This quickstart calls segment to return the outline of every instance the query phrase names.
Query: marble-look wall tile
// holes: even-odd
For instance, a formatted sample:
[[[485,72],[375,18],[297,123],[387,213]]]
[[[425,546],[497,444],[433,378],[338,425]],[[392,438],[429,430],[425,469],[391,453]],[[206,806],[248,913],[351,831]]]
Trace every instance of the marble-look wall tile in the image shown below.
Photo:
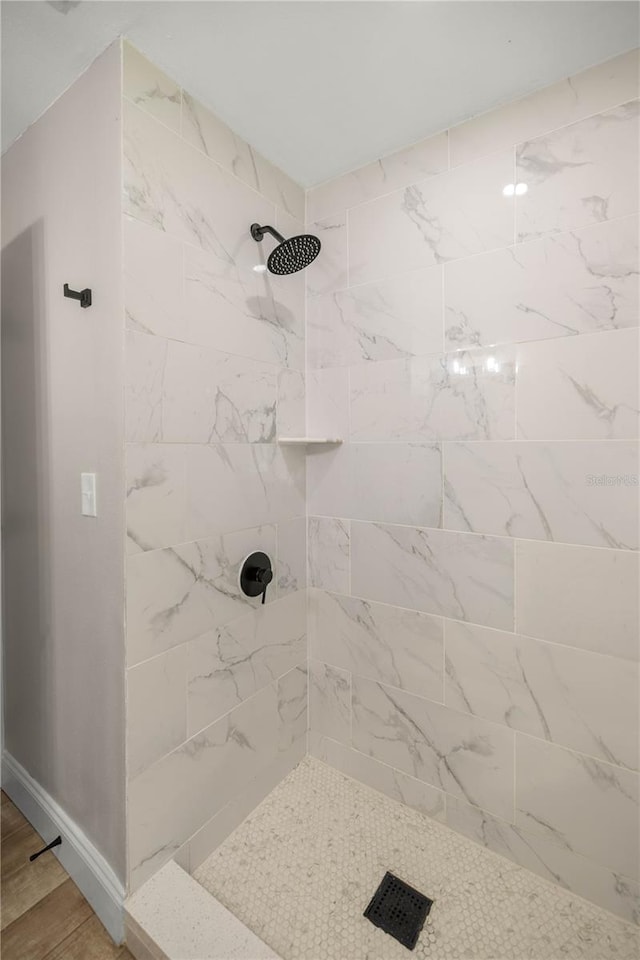
[[[305,476],[305,464],[298,451],[280,447],[276,444],[235,444],[188,445],[187,453],[189,511],[188,518],[188,539],[197,539],[211,535],[222,530],[239,529],[277,522],[304,514]]]
[[[286,237],[289,238],[305,233],[304,216],[298,217],[290,214],[281,207],[277,207],[276,212],[276,229]],[[284,283],[298,283],[304,290],[305,284],[305,272],[294,275],[287,275],[283,280]]]
[[[517,733],[516,751],[516,825],[561,845],[627,877],[638,880],[639,837],[638,774]]]
[[[304,744],[300,757],[306,753],[306,742],[308,726],[308,671],[306,663],[297,666],[279,679],[277,683],[279,727],[278,732],[278,749],[281,754],[291,750],[297,744]]]
[[[129,778],[133,777],[181,744],[187,737],[186,666],[187,662],[187,649],[180,645],[127,670],[127,766]]]
[[[631,100],[639,95],[639,52],[635,49],[535,92],[523,98],[488,112],[459,125],[449,130],[451,166],[457,166],[487,154],[524,141]]]
[[[506,539],[444,531],[352,521],[351,527],[351,592],[355,596],[510,630],[513,625],[513,543]]]
[[[513,198],[503,196],[503,188],[514,181],[514,159],[512,151],[498,154],[440,175],[349,210],[349,274],[351,283],[364,283],[409,270],[441,263],[514,243]]]
[[[510,347],[490,350],[465,352],[407,360],[375,363],[352,368],[350,378],[351,440],[399,440],[410,441],[452,439],[512,439],[515,434],[515,367]]]
[[[325,736],[345,744],[351,744],[351,677],[348,672],[312,659],[309,663],[309,722],[310,730],[314,737]]]
[[[253,150],[257,175],[257,189],[261,194],[269,199],[288,214],[300,221],[304,221],[305,215],[305,190],[294,181],[280,169]]]
[[[443,641],[443,621],[439,618],[415,611],[315,590],[311,591],[309,615],[309,652],[310,656],[358,675],[408,691],[435,701],[444,702]]]
[[[277,524],[277,562],[276,581],[278,596],[282,597],[305,589],[307,584],[307,518],[302,516],[282,521]]]
[[[637,769],[639,764],[637,719],[638,713],[638,669],[624,660],[473,625],[447,620],[445,624],[446,661],[445,703],[450,706],[609,762]]]
[[[314,587],[349,594],[350,574],[350,522],[334,518],[316,517],[309,517],[307,538],[308,548],[308,563],[309,585]]]
[[[640,556],[637,552],[593,548],[532,541],[517,541],[516,546],[516,629],[520,633],[597,652],[633,660],[640,659],[640,628],[639,609]]]
[[[182,135],[187,142],[193,145],[220,164],[224,169],[230,172],[267,198],[300,220],[304,220],[305,208],[304,190],[236,134],[219,118],[189,94],[183,93]]]
[[[177,133],[180,129],[181,105],[181,89],[175,82],[144,57],[141,53],[126,41],[123,45],[123,95]]]
[[[639,308],[638,297],[638,217],[630,216],[494,251],[445,265],[445,334],[448,347],[465,347],[569,336],[638,325]]]
[[[441,526],[442,471],[440,446],[436,444],[352,443],[330,451],[324,450],[309,454],[307,458],[307,500],[309,513],[314,515],[348,517],[356,519],[434,527]]]
[[[256,271],[273,244],[252,241],[246,226],[255,220],[273,223],[286,237],[303,231],[304,193],[198,102],[183,93],[179,139],[169,81],[131,53],[125,123],[125,289],[129,350],[127,485],[129,680],[142,688],[134,706],[133,777],[130,784],[131,862],[134,886],[180,849],[199,862],[303,754],[311,699],[310,750],[347,773],[431,816],[443,818],[445,792],[451,825],[546,876],[631,918],[639,901],[617,833],[605,851],[609,819],[629,834],[629,797],[613,801],[613,780],[627,789],[637,750],[632,718],[635,674],[613,657],[638,658],[638,554],[610,546],[628,542],[630,486],[583,485],[587,474],[637,473],[637,461],[621,459],[630,425],[630,327],[638,325],[637,201],[627,187],[638,151],[634,142],[623,156],[637,86],[636,55],[627,55],[453,130],[449,171],[445,133],[310,191],[307,222],[324,244],[319,258],[304,274],[280,280]],[[440,440],[451,451],[490,449],[498,459],[455,475],[466,517],[450,499],[447,530],[441,530]],[[238,565],[253,548],[267,551],[277,572],[265,608],[239,594]],[[308,454],[308,523],[304,454],[272,443],[277,435],[351,436],[352,445]],[[307,535],[310,582],[336,592],[310,591],[311,682],[308,692],[305,659]],[[573,547],[510,536],[547,536],[546,521],[554,537],[575,537],[599,547]],[[525,743],[518,761],[519,823],[514,827],[514,744]],[[516,201],[502,195],[504,185],[523,180],[530,190]],[[548,768],[541,754],[527,767],[526,745],[556,751]],[[586,810],[570,822],[567,799],[583,794]],[[186,675],[186,653],[194,670],[188,727]],[[308,294],[308,374],[305,383],[305,284]],[[575,440],[551,462],[536,451],[560,450],[562,439]],[[619,376],[604,378],[594,359],[598,350],[604,371],[617,364]],[[442,615],[448,639],[446,706]],[[502,448],[521,456],[515,466],[501,461]],[[500,632],[514,629],[514,548],[518,635]],[[171,663],[177,670],[145,679]],[[505,349],[494,345],[548,340]]]
[[[250,267],[256,262],[255,244],[247,225],[254,221],[271,223],[275,213],[274,206],[232,175],[225,173],[220,167],[132,103],[126,101],[123,105],[124,145],[124,213],[212,253],[224,263]]]
[[[446,528],[517,537],[607,547],[634,549],[638,543],[638,498],[637,494],[638,446],[636,442],[577,442],[533,442],[446,444],[444,454],[444,524]],[[599,478],[612,476],[608,484]]]
[[[306,599],[303,591],[288,598],[259,606],[240,617],[191,641],[188,645],[187,681],[188,733],[189,737],[209,725],[242,702],[304,661],[306,656]]]
[[[163,408],[168,346],[170,342],[162,338],[127,330],[125,337],[125,437],[127,441],[138,441],[157,442],[163,440]]]
[[[517,434],[520,439],[537,440],[587,439],[634,439],[640,436],[640,407],[638,373],[638,328],[582,337],[523,344],[517,350]]]
[[[442,267],[430,267],[376,283],[365,284],[311,298],[308,305],[307,334],[307,348],[310,365],[317,367],[351,365],[371,360],[390,360],[441,352],[443,348],[442,335]]]
[[[127,548],[132,557],[127,572],[127,649],[131,705],[129,805],[129,879],[134,888],[174,854],[191,859],[191,839],[232,805],[246,814],[305,753],[307,725],[306,644],[305,456],[275,445],[278,432],[305,433],[305,276],[278,279],[256,271],[271,247],[256,244],[247,229],[252,221],[273,223],[287,235],[303,232],[305,192],[187,95],[132,50],[125,68],[124,201],[124,260],[127,342]],[[256,548],[267,552],[277,575],[263,607],[240,592],[238,578],[241,561]],[[158,816],[154,810],[158,794],[168,803]]]
[[[186,325],[183,304],[183,244],[172,237],[150,225],[125,216],[123,220],[123,272],[126,327],[131,330],[177,339],[185,339]]]
[[[454,797],[447,797],[446,822],[451,828],[550,881],[588,899],[636,924],[640,921],[640,885],[605,868],[561,845],[516,827]]]
[[[307,401],[307,431],[310,436],[344,439],[349,437],[349,373],[347,368],[308,369],[306,379]]]
[[[252,267],[188,246],[185,250],[185,309],[188,340],[251,359],[273,363],[302,370],[304,366],[304,291],[295,285],[274,281],[269,273],[256,273]],[[260,262],[261,256],[257,250],[251,250],[254,265]]]
[[[226,124],[197,100],[185,91],[183,95],[183,105],[181,134],[184,139],[221,165],[226,170],[234,174],[250,186],[256,188],[256,174],[251,147]]]
[[[192,874],[210,855],[221,844],[283,779],[291,772],[304,756],[306,751],[306,738],[298,738],[288,750],[281,752],[274,762],[270,764],[248,783],[246,787],[196,832],[188,841],[189,861],[189,869]]]
[[[244,558],[253,550],[262,550],[274,559],[276,548],[275,528],[267,526],[135,555],[129,558],[127,565],[127,658],[130,666],[231,621],[260,603],[260,598],[250,599],[242,593],[239,584],[239,571]],[[267,593],[267,604],[275,598]]]
[[[417,810],[424,815],[440,821],[445,820],[445,794],[436,788],[374,759],[346,745],[322,736],[316,745],[316,757],[347,775],[392,798]]]
[[[280,371],[278,377],[277,422],[277,431],[278,437],[301,437],[305,435],[306,429],[306,409],[305,376],[302,371],[284,368]]]
[[[127,452],[127,524],[129,552],[155,549],[177,543],[201,539],[227,531],[259,526],[264,523],[276,523],[303,515],[305,511],[305,463],[298,451],[281,448],[274,444],[129,444]]]
[[[271,365],[221,352],[211,348],[176,342],[169,342],[162,384],[162,439],[166,442],[221,443],[238,442],[274,442],[276,431],[277,369]]]
[[[132,887],[138,887],[175,853],[183,843],[272,763],[277,753],[278,723],[278,704],[276,687],[272,683],[218,721],[151,766],[129,782],[129,851]]]
[[[187,515],[187,448],[182,444],[127,443],[125,452],[126,490],[127,552],[132,554],[186,541]]]
[[[307,213],[309,220],[318,220],[367,200],[375,198],[447,170],[448,166],[448,135],[445,131],[388,155],[374,162],[311,189],[307,194]]]
[[[635,100],[519,145],[517,149],[516,183],[527,183],[528,192],[516,200],[516,232],[518,240],[526,240],[549,233],[570,230],[596,222],[614,219],[638,212],[639,114],[639,101]]]
[[[466,715],[408,693],[353,676],[353,747],[363,753],[507,819],[513,817],[513,732],[501,726]]]
[[[348,282],[347,263],[347,228],[346,217],[343,213],[318,221],[307,223],[307,232],[317,236],[321,243],[321,252],[314,262],[306,268],[305,275],[308,295],[316,295],[330,292],[346,287]]]

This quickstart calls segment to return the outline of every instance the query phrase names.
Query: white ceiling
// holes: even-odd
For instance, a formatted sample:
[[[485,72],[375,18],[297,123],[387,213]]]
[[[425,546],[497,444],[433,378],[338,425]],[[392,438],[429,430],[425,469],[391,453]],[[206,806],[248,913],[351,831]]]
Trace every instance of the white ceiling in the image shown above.
[[[638,45],[639,4],[612,0],[534,0],[458,0],[326,2],[147,0],[128,2],[79,0],[3,0],[2,5],[2,140],[4,149],[36,119],[117,35],[124,34],[142,51],[298,182],[308,187]]]

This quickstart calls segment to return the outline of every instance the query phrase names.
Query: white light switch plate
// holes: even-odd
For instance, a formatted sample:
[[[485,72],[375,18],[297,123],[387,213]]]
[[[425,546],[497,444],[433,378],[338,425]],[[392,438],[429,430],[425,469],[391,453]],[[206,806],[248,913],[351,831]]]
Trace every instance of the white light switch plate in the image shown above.
[[[96,487],[96,475],[92,473],[81,473],[81,493],[82,515],[86,516],[97,517]]]

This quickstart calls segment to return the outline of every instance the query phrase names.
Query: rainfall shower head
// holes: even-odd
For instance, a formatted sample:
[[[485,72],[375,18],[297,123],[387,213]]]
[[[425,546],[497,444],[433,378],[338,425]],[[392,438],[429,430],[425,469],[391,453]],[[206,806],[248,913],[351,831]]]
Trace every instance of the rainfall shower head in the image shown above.
[[[285,275],[297,272],[305,268],[317,257],[321,247],[321,241],[313,235],[299,235],[286,239],[272,227],[267,225],[261,226],[255,223],[251,227],[251,236],[258,242],[262,240],[265,233],[269,233],[280,242],[268,257],[267,266],[270,272],[279,275]]]

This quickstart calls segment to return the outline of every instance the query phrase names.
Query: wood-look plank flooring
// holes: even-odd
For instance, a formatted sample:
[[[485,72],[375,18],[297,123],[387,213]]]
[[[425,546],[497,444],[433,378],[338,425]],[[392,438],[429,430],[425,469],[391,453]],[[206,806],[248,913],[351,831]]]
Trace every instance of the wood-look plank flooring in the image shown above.
[[[31,864],[29,856],[44,846],[44,842],[3,791],[1,810],[1,856],[0,935],[2,960],[134,960],[126,948],[115,945],[83,896],[52,853],[48,851]]]

